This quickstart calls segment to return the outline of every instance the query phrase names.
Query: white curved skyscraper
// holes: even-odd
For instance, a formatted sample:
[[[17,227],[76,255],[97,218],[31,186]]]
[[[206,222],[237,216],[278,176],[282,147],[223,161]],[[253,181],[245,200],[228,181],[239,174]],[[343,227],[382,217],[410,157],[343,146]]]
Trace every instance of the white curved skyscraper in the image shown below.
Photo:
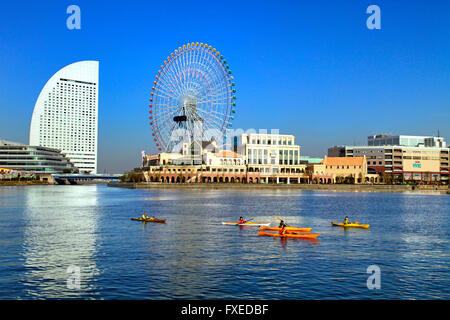
[[[99,65],[98,61],[81,61],[69,65],[61,69],[50,78],[40,93],[34,108],[30,129],[30,145],[56,148],[61,150],[81,172],[97,173],[97,142],[98,120],[98,79]]]

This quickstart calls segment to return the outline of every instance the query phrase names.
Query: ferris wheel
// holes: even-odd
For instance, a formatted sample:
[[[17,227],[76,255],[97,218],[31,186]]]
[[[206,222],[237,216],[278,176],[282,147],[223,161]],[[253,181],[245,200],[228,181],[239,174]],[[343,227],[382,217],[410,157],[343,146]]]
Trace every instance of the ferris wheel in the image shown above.
[[[208,44],[191,42],[180,47],[168,56],[158,71],[152,86],[149,108],[149,119],[152,132],[152,137],[159,151],[168,152],[180,152],[174,147],[181,141],[192,140],[193,138],[202,139],[205,132],[216,132],[215,140],[219,141],[231,126],[236,107],[235,85],[230,68],[220,52]]]

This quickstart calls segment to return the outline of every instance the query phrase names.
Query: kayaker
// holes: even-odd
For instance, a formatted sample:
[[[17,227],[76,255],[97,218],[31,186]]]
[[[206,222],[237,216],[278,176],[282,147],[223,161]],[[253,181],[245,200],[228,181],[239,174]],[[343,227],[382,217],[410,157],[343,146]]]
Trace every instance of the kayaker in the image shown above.
[[[144,212],[142,216],[142,219],[145,220],[149,219],[149,218],[145,212]]]
[[[350,224],[350,222],[348,218],[348,216],[346,216],[344,220],[344,224]]]
[[[239,219],[238,223],[241,224],[242,224],[246,223],[246,219],[245,221],[242,216],[239,218]]]
[[[280,223],[279,228],[281,228],[279,232],[282,235],[286,234],[286,227],[287,227],[285,223],[283,223],[285,222],[281,220]]]

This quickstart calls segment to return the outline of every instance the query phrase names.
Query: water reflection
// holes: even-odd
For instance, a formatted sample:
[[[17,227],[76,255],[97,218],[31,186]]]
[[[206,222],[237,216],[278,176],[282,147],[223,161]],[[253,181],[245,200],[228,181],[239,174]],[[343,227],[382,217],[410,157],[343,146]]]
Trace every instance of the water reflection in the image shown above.
[[[43,186],[29,188],[26,193],[24,216],[24,231],[23,254],[25,258],[25,264],[26,271],[22,280],[26,289],[27,295],[42,298],[57,298],[82,296],[94,290],[95,284],[93,280],[99,273],[95,264],[96,244],[96,233],[98,217],[97,204],[98,198],[96,186]],[[80,267],[81,275],[81,290],[72,290],[67,288],[67,268],[72,265]]]
[[[261,197],[256,191],[216,190],[134,190],[96,186],[35,186],[28,188],[12,188],[0,193],[0,225],[5,226],[0,233],[1,255],[0,264],[0,298],[36,298],[174,299],[348,299],[449,298],[449,219],[450,197],[405,195],[382,193],[330,193],[295,191],[264,191]],[[311,227],[313,233],[321,233],[316,242],[258,236],[256,227],[222,226],[221,221],[236,221],[239,216],[258,222],[272,222],[272,226],[278,226],[277,215],[293,226]],[[380,266],[383,276],[382,291],[375,292],[366,288],[367,267],[373,264]],[[80,292],[66,289],[66,268],[71,265],[80,265],[82,274]],[[371,225],[371,230],[331,227],[330,221],[341,221],[345,215]],[[129,219],[141,215],[143,210],[154,216],[168,219],[166,224],[136,222]]]

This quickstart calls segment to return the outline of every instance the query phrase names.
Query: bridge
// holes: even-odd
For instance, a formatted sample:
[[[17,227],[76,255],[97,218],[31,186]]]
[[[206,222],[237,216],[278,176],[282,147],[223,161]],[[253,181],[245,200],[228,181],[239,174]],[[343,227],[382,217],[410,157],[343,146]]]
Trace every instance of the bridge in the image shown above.
[[[122,174],[52,174],[54,181],[59,184],[66,184],[67,181],[70,184],[74,184],[84,183],[92,181],[119,181]]]

